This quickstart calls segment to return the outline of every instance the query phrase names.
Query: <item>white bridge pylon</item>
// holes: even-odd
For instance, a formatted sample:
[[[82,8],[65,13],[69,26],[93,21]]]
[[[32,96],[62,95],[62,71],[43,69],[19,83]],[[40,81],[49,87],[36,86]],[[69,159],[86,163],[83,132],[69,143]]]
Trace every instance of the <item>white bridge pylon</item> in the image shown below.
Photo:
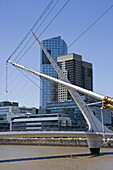
[[[27,71],[39,76],[39,77],[47,79],[60,84],[64,86],[70,90],[68,91],[71,91],[73,95],[73,97],[75,101],[80,109],[85,119],[89,126],[89,131],[92,132],[103,132],[102,124],[96,117],[86,104],[81,97],[76,91],[77,89],[80,93],[81,92],[88,95],[96,98],[101,100],[101,102],[103,98],[104,100],[104,96],[97,94],[97,98],[96,95],[96,93],[90,91],[90,95],[89,92],[89,90],[84,89],[80,87],[74,85],[67,82],[65,82],[59,79],[54,78],[39,72],[33,70],[23,66],[10,61],[7,62],[11,64],[12,64],[12,65],[20,68]],[[109,133],[112,132],[112,131],[108,129],[108,128],[104,126],[104,128],[105,132]],[[76,93],[76,97],[75,95]]]
[[[57,73],[60,78],[61,79],[57,79],[44,74],[30,69],[26,67],[20,65],[10,61],[6,61],[9,63],[15,66],[25,70],[39,76],[39,77],[47,79],[60,84],[66,87],[76,103],[81,111],[87,123],[89,128],[89,132],[84,132],[83,134],[87,136],[88,144],[88,145],[90,149],[91,153],[99,153],[100,148],[101,144],[102,137],[103,131],[103,126],[102,124],[96,117],[86,104],[81,97],[78,92],[83,93],[87,95],[95,98],[101,101],[103,101],[105,97],[105,96],[98,94],[88,90],[82,88],[71,84],[67,78],[63,73],[61,69],[59,67],[54,61],[48,52],[43,46],[34,33],[33,34],[34,36],[41,47],[45,54],[49,60],[50,62],[53,66]],[[113,135],[112,131],[108,129],[108,128],[104,126],[104,132],[106,132],[106,136],[108,134],[112,136]],[[81,132],[80,134],[82,136],[83,136]],[[63,133],[62,134],[63,136]]]

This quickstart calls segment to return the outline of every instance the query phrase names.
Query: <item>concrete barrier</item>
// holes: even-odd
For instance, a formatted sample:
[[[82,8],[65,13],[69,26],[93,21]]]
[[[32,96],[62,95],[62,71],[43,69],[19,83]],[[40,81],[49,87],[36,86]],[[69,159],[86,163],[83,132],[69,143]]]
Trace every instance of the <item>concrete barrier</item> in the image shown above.
[[[3,145],[1,144],[5,145],[3,144],[12,145],[10,144],[15,145],[15,144],[18,145],[51,145],[55,146],[53,145],[60,146],[87,146],[87,140],[85,139],[73,139],[65,138],[67,139],[63,138],[57,138],[51,139],[53,138],[44,138],[46,139],[42,138],[11,138],[9,139],[0,139],[0,144]]]
[[[0,145],[46,145],[50,146],[48,145],[55,146],[73,146],[82,147],[86,147],[88,146],[87,141],[86,139],[82,139],[78,138],[74,139],[75,138],[70,139],[72,138],[11,138],[9,139],[0,139]],[[102,144],[102,147],[113,147],[113,140],[109,140],[106,144],[106,146],[103,142]]]

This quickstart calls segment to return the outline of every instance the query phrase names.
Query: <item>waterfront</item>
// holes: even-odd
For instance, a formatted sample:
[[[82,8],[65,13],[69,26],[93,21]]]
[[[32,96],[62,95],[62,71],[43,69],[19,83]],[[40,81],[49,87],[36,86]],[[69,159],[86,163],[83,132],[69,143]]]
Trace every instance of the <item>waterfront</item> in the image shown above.
[[[87,147],[73,147],[53,146],[33,146],[27,145],[29,146],[21,145],[0,145],[0,170],[4,170],[5,169],[10,170],[14,169],[15,170],[19,170],[21,169],[28,170],[73,170],[77,169],[78,170],[91,170],[89,169],[96,170],[100,170],[98,169],[107,170],[112,170],[113,168],[113,148],[103,148],[102,147],[100,156],[94,156],[89,154],[89,151]]]

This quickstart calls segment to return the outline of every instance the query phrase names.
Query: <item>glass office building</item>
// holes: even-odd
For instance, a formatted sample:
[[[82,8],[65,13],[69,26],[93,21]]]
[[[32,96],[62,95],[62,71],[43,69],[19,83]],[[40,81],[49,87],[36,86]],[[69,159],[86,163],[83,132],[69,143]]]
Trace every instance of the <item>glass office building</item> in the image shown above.
[[[48,103],[57,102],[58,98],[57,95],[58,97],[58,92],[57,85],[48,80],[41,80],[41,84],[40,85],[41,89],[40,96],[40,105],[42,108],[46,108],[46,103]],[[56,37],[48,39],[42,41],[42,43],[45,48],[49,53],[56,63],[57,63],[57,57],[61,55],[67,54],[67,45],[64,40],[61,39],[61,36],[57,36],[59,37]],[[40,68],[42,73],[43,73],[50,76],[57,78],[57,74],[55,70],[44,53],[41,49],[41,66]]]
[[[74,101],[66,101],[66,102],[50,103],[47,104],[47,112],[51,114],[65,114],[67,118],[68,117],[69,117],[71,121],[72,125],[72,126],[67,128],[66,130],[73,131],[87,131],[88,127],[86,122],[80,110]]]
[[[48,103],[47,106],[47,113],[54,114],[65,114],[67,118],[68,117],[69,117],[72,123],[72,126],[67,128],[69,129],[67,130],[82,131],[86,131],[88,130],[88,126],[80,110],[75,102],[70,100],[70,101],[54,103]],[[112,127],[112,120],[111,118],[112,112],[107,109],[106,109],[104,110],[103,111],[104,125],[110,128]],[[102,121],[101,112],[101,104],[97,104],[99,105],[94,105],[90,106],[90,108],[96,117],[101,121]],[[85,101],[87,104],[92,103],[96,102],[95,101],[91,99],[87,99],[86,97]]]

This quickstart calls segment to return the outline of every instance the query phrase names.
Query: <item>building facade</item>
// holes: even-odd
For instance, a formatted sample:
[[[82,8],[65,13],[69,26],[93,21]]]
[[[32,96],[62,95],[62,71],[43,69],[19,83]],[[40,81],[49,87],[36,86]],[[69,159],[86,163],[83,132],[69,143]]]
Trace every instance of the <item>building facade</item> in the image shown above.
[[[79,86],[92,91],[93,89],[93,75],[92,64],[84,61],[82,61],[82,56],[81,56],[77,54],[72,53],[72,54],[63,55],[58,57],[57,61],[59,66],[65,75],[71,83],[72,84]],[[61,85],[58,85],[58,100],[59,102],[64,101],[68,101],[66,100],[72,99],[67,89]]]
[[[30,114],[25,114],[22,116],[23,115],[13,116],[12,119],[12,130],[15,131],[46,131],[44,130],[48,131],[52,131],[65,130],[72,126],[72,124],[70,118],[65,116],[66,115],[60,114],[34,114],[28,115]]]
[[[58,113],[62,114],[61,113],[66,115],[66,117],[69,117],[71,121],[72,125],[72,126],[65,129],[68,131],[87,131],[88,127],[86,122],[80,110],[74,101],[66,101],[66,102],[50,103],[47,104],[47,112],[51,114],[60,114]]]
[[[57,102],[58,100],[58,92],[57,88],[58,89],[56,84],[48,80],[41,80],[40,87],[41,87],[40,96],[40,104],[41,108],[46,108],[46,103]],[[49,53],[56,63],[57,63],[57,57],[61,55],[67,54],[67,45],[64,40],[61,39],[61,36],[57,36],[59,37],[56,37],[48,39],[42,41],[42,43],[45,48]],[[44,53],[41,49],[41,67],[40,65],[41,72],[47,75],[57,78],[57,74],[55,70]]]
[[[12,102],[6,101],[2,101],[4,102],[0,102],[0,131],[2,132],[3,131],[7,131],[12,130],[11,118],[12,114],[19,112],[18,103],[14,102],[10,103]]]
[[[86,131],[88,130],[88,126],[80,110],[74,101],[70,100],[71,101],[52,103],[47,103],[46,108],[46,112],[47,113],[43,113],[43,111],[45,112],[45,109],[41,110],[40,114],[33,114],[29,108],[24,109],[22,108],[23,113],[19,112],[19,107],[15,106],[7,106],[5,102],[5,106],[0,106],[0,130],[1,132],[6,131],[36,131],[40,130],[45,131],[45,130],[50,131],[55,131],[59,130],[66,131]],[[113,127],[112,120],[112,112],[106,109],[103,112],[104,123],[106,127],[112,128]],[[101,113],[101,104],[98,104],[90,106],[90,108],[94,114],[100,121],[102,120]],[[83,99],[87,104],[97,102],[93,100],[84,96],[81,96]]]
[[[88,130],[88,126],[85,119],[84,118],[80,110],[75,102],[70,100],[70,101],[54,103],[48,103],[47,106],[47,112],[51,114],[57,114],[61,113],[66,115],[66,117],[69,117],[72,123],[72,126],[67,128],[67,130],[76,131],[86,131]],[[103,110],[103,119],[104,125],[110,128],[112,127],[112,119],[111,114],[112,116],[112,111],[109,111],[108,109],[104,109],[106,110]],[[95,105],[90,106],[90,108],[96,117],[102,122],[101,108],[101,104]],[[87,98],[84,96],[83,95],[83,100],[84,100],[86,104],[92,103],[96,102],[93,99]]]
[[[37,113],[37,109],[33,107],[34,108],[21,107],[17,106],[19,105],[17,102],[3,101],[1,102],[0,103],[0,129],[1,133],[3,131],[11,131],[12,129],[12,120],[11,120],[13,116],[20,115],[28,113],[29,114],[35,114]]]

